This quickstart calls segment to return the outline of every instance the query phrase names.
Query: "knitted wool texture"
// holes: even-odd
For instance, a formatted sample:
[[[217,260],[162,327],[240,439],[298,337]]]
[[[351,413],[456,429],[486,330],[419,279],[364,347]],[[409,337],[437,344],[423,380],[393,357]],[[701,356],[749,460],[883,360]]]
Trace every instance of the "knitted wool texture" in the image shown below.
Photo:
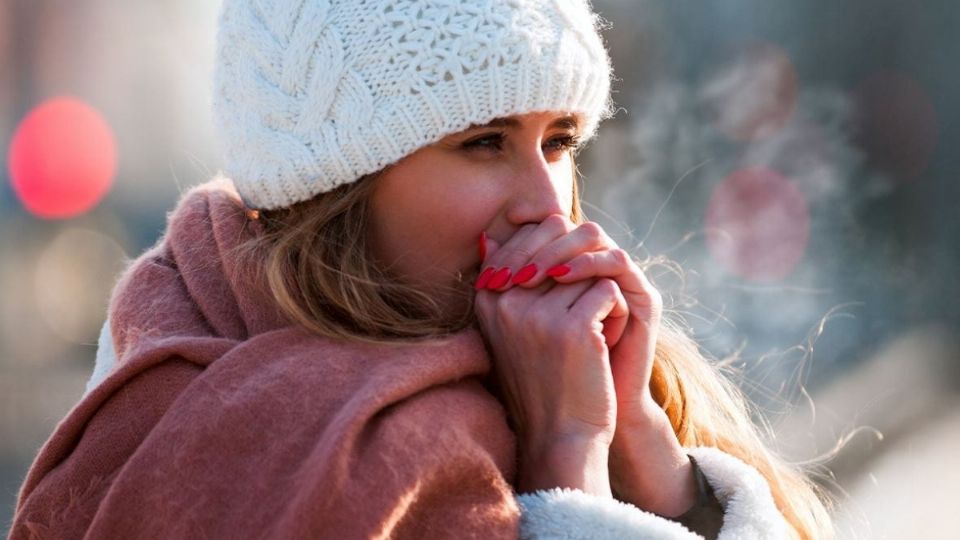
[[[289,206],[378,170],[445,136],[500,117],[539,111],[562,111],[582,114],[582,141],[592,138],[600,121],[611,115],[609,59],[598,31],[601,22],[586,0],[224,0],[219,17],[213,91],[213,114],[224,152],[226,175],[232,179],[242,199],[250,208],[267,209]]]

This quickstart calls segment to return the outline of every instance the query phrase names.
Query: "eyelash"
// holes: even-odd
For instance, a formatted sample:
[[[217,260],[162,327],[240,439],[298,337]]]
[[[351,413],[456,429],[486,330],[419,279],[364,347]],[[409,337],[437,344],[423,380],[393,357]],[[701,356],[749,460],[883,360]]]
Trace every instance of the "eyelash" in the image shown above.
[[[483,135],[465,142],[461,146],[468,150],[493,150],[498,151],[502,150],[503,140],[506,135],[502,132]],[[567,135],[565,136],[557,137],[550,140],[550,143],[558,143],[554,150],[574,152],[579,149],[580,143],[580,138],[575,135]],[[490,145],[480,144],[480,142],[488,140],[497,140],[496,145]]]

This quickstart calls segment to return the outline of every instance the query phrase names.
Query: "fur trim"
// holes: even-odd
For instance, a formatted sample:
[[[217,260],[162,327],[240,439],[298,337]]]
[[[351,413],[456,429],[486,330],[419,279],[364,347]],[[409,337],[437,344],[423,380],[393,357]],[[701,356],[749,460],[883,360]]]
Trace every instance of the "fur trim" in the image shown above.
[[[687,448],[686,450],[697,462],[719,501],[724,506],[724,522],[718,540],[748,539],[790,539],[790,527],[776,506],[769,486],[764,478],[756,469],[737,458],[716,448],[708,447]]]
[[[616,500],[591,495],[579,490],[566,488],[555,488],[548,490],[540,490],[530,494],[518,495],[518,501],[521,507],[520,539],[583,539],[608,540],[623,539],[642,540],[667,539],[672,540],[703,539],[681,525],[640,509],[630,504]]]
[[[657,539],[690,539],[703,538],[677,523],[617,500],[593,496],[578,490],[555,488],[517,496],[522,510],[520,538],[532,539],[629,539],[634,540]],[[776,507],[768,484],[757,470],[737,458],[711,446],[685,449],[697,462],[719,501],[724,506],[724,522],[717,540],[777,540],[790,538],[788,524]]]

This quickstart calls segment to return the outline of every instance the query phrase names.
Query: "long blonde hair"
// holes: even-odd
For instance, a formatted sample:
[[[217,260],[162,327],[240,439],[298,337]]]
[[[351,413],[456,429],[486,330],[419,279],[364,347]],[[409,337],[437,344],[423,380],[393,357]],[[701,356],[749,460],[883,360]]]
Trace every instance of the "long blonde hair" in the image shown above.
[[[377,173],[289,207],[275,210],[246,212],[251,219],[261,220],[264,232],[239,247],[238,254],[270,290],[283,312],[292,320],[316,334],[342,339],[378,343],[433,337],[461,330],[474,323],[471,287],[463,288],[463,301],[469,308],[453,319],[445,315],[433,297],[404,284],[372,261],[366,241],[369,195],[375,186]],[[830,500],[826,492],[809,479],[805,471],[771,452],[765,441],[772,438],[768,425],[753,421],[749,402],[718,362],[708,361],[679,314],[670,307],[666,293],[664,312],[656,348],[651,384],[652,395],[667,415],[682,447],[713,446],[755,467],[767,480],[778,508],[801,539],[833,538],[832,521],[826,507]],[[578,183],[573,182],[572,222],[584,223]],[[653,266],[674,264],[663,257],[635,261],[646,274]]]

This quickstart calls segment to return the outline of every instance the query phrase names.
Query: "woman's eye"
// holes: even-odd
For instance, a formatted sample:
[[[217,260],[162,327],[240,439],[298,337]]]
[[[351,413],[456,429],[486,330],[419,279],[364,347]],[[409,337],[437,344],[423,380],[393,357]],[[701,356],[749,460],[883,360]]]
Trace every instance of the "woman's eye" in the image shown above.
[[[566,136],[558,137],[550,140],[548,143],[551,149],[562,151],[575,150],[579,148],[580,141],[579,137],[572,135],[568,135]]]
[[[494,151],[502,151],[505,138],[502,133],[491,134],[483,135],[465,142],[461,145],[464,149],[471,150],[480,149]],[[578,136],[574,135],[566,135],[553,138],[546,142],[543,147],[545,151],[558,151],[562,152],[575,150],[579,147],[580,141]]]
[[[503,143],[503,134],[490,134],[488,135],[484,135],[468,141],[464,142],[462,146],[466,149],[484,149],[501,150]]]

